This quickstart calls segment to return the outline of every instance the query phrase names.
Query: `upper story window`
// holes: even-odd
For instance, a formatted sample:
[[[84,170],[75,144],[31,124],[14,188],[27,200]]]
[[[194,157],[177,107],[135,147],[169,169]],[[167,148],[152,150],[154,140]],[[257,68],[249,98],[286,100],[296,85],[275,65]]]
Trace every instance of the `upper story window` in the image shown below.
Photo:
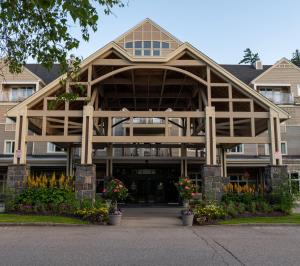
[[[289,86],[259,86],[258,89],[259,92],[270,100],[277,104],[288,104],[293,103],[294,100]]]
[[[47,145],[47,153],[63,153],[65,150],[62,148],[50,142],[48,142]]]
[[[13,154],[14,152],[15,141],[13,140],[5,140],[4,143],[4,154]]]
[[[244,144],[240,144],[236,146],[231,149],[230,148],[227,152],[230,154],[243,154],[244,152]]]
[[[159,56],[163,53],[160,52],[164,49],[170,49],[170,44],[169,42],[161,41],[151,41],[147,40],[149,41],[142,41],[126,42],[125,44],[125,48],[134,50],[134,55],[137,56]]]
[[[35,87],[33,86],[22,86],[20,87],[12,87],[11,90],[11,101],[21,101],[32,95],[35,91]]]

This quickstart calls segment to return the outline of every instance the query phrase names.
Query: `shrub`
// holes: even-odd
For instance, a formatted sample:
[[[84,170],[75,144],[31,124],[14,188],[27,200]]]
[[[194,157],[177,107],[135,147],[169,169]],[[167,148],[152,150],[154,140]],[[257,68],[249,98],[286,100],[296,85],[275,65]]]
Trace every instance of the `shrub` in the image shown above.
[[[64,214],[71,214],[80,207],[80,203],[77,199],[76,201],[74,193],[68,189],[52,187],[50,188],[42,187],[38,187],[36,188],[29,188],[25,190],[20,194],[15,197],[14,202],[14,208],[15,210],[28,213],[28,212],[43,213],[48,212]]]
[[[195,216],[196,221],[200,224],[206,223],[210,223],[216,220],[225,218],[226,214],[224,208],[214,203],[208,203],[208,204],[204,206],[202,205],[197,205],[193,211]]]
[[[108,220],[108,208],[106,207],[99,207],[101,208],[96,208],[86,209],[86,208],[79,210],[75,211],[74,215],[84,220],[88,221],[92,223],[99,224],[103,224],[107,222]]]
[[[108,183],[105,191],[104,191],[107,198],[112,200],[112,201],[116,202],[119,200],[123,200],[127,198],[128,194],[128,190],[123,183],[123,182],[117,179],[114,179],[109,182]]]
[[[290,193],[290,188],[288,182],[284,182],[279,186],[275,188],[274,189],[271,193],[269,197],[269,203],[273,205],[274,209],[274,210],[281,211],[287,214],[291,213],[295,203],[295,199],[291,192]]]
[[[232,202],[232,201],[224,205],[225,212],[230,216],[233,217],[237,217],[238,215],[238,210],[236,206],[235,202]]]

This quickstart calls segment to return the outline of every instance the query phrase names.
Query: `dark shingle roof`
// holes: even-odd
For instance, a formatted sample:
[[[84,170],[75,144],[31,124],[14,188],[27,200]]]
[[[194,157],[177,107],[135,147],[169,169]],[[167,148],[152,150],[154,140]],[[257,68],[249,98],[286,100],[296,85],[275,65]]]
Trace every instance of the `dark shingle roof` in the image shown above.
[[[273,65],[265,65],[263,66],[263,70],[257,70],[251,65],[242,65],[224,64],[220,64],[220,66],[221,66],[245,83],[248,84],[254,79],[261,74],[271,67]]]
[[[273,65],[265,65],[263,66],[263,70],[257,70],[251,65],[241,65],[235,64],[237,65],[229,64],[219,64],[225,69],[245,83],[248,84],[254,79],[265,71]],[[49,70],[39,64],[27,64],[26,67],[31,71],[38,76],[47,84],[54,80],[60,76],[60,65],[58,64],[54,64],[52,68],[52,69]]]
[[[27,68],[32,72],[39,77],[47,84],[54,80],[60,76],[60,65],[58,64],[54,64],[52,68],[49,70],[41,65],[39,64],[26,64],[26,68]]]

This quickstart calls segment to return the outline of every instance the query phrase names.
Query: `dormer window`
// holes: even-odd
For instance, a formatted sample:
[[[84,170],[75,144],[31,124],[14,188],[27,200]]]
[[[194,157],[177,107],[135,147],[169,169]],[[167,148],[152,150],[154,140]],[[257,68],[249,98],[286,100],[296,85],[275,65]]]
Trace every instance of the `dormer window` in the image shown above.
[[[136,56],[148,56],[146,57],[155,56],[161,56],[162,52],[161,51],[165,49],[170,49],[170,44],[169,42],[161,41],[135,41],[133,42],[126,42],[125,44],[125,48],[129,49],[133,49],[135,57]]]

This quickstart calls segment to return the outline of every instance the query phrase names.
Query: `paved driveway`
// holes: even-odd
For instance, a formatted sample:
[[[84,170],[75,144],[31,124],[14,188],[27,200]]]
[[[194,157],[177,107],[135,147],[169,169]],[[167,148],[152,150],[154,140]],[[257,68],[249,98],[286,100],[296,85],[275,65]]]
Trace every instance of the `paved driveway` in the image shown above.
[[[291,265],[300,265],[300,227],[294,226],[285,227],[275,226],[262,227],[258,226],[218,226],[186,228],[174,225],[170,227],[140,227],[136,226],[108,227],[101,226],[71,227],[0,227],[0,265],[165,265]]]

